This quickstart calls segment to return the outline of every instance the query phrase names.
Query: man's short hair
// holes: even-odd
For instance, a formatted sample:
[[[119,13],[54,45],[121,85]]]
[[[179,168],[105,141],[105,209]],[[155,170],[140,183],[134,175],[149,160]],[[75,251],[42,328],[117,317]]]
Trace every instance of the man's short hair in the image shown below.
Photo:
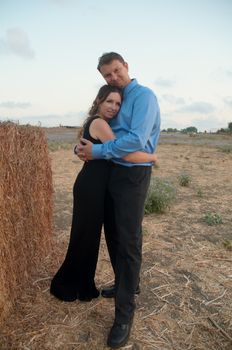
[[[108,53],[104,53],[99,59],[97,68],[100,72],[101,65],[102,66],[106,64],[110,64],[113,60],[117,60],[121,62],[121,63],[125,63],[124,59],[123,58],[120,54],[114,52],[110,52]]]

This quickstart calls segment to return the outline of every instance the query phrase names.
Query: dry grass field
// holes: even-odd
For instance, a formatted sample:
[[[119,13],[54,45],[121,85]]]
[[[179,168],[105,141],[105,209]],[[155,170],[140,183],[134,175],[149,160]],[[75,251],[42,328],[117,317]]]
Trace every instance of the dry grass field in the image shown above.
[[[213,135],[205,135],[193,137],[182,135],[170,137],[162,136],[157,151],[159,160],[157,166],[153,168],[153,176],[172,179],[177,191],[177,200],[166,213],[145,215],[143,226],[143,263],[141,273],[141,293],[137,299],[137,309],[130,339],[124,349],[133,350],[232,350],[232,344],[232,175],[232,137]],[[71,149],[60,149],[51,153],[54,189],[54,245],[52,253],[47,257],[37,274],[33,276],[29,285],[25,286],[24,291],[2,328],[0,338],[0,350],[72,350],[76,349],[101,350],[106,349],[106,338],[113,320],[114,309],[113,300],[107,300],[101,297],[89,303],[77,302],[67,303],[58,301],[48,293],[51,278],[64,258],[69,237],[72,211],[72,185],[82,164],[73,154]],[[96,277],[99,288],[113,281],[113,276],[103,236]],[[191,179],[189,186],[180,186],[179,177],[184,171]],[[69,142],[74,142],[70,137]]]

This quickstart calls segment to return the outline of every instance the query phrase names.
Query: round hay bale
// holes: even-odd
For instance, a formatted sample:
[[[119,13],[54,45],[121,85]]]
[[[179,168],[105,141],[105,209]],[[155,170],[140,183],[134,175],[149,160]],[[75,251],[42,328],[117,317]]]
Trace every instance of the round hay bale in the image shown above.
[[[15,123],[4,122],[0,124],[0,236],[0,245],[1,249],[0,260],[0,322],[4,319],[15,300],[21,293],[27,282],[28,278],[49,251],[51,246],[52,220],[52,195],[53,191],[52,186],[52,174],[48,148],[44,131],[40,127],[24,126],[20,126]]]

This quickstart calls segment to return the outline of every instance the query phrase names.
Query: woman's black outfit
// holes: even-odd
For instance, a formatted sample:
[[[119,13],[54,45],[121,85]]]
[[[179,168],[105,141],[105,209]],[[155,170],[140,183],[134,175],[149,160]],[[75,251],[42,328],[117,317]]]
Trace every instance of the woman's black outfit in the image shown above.
[[[109,162],[105,160],[93,160],[85,162],[74,183],[73,194],[74,199],[72,224],[69,244],[66,256],[64,261],[60,268],[52,280],[50,290],[51,294],[64,301],[73,301],[77,299],[85,301],[89,301],[99,296],[99,292],[95,285],[94,279],[98,256],[101,232],[104,219],[104,204],[107,185],[109,174]],[[83,137],[94,143],[101,143],[101,141],[92,138],[89,132],[89,128],[92,120],[86,124]]]

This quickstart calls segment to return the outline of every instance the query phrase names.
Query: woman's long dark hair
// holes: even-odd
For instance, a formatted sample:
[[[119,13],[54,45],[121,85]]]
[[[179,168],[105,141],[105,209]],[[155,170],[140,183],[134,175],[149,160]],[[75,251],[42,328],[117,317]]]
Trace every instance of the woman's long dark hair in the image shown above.
[[[92,120],[93,120],[95,116],[96,116],[98,111],[99,105],[105,101],[110,93],[115,92],[119,93],[122,99],[122,91],[120,88],[109,85],[103,85],[99,90],[97,95],[89,111],[88,116],[85,120],[84,122],[81,130],[79,136],[82,137],[83,135],[84,130],[87,124],[88,123]]]

